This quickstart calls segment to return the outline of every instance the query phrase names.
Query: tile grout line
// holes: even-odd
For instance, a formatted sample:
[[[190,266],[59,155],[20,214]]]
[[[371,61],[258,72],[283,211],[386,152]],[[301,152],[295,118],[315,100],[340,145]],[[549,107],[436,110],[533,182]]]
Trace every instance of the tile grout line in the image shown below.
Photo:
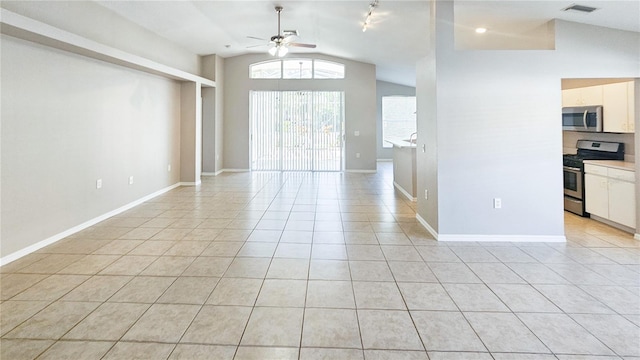
[[[578,284],[571,281],[568,281],[569,284],[574,287],[579,289],[584,292],[591,298],[592,298],[599,303],[609,308],[611,307],[606,303],[601,301],[597,298],[583,290]],[[550,267],[549,268],[549,263],[542,263],[539,258],[535,258],[535,261],[554,273],[555,273],[562,278],[564,278],[564,276],[560,275],[557,271]],[[309,286],[309,281],[311,261],[312,256],[310,252],[309,259],[309,264],[307,267],[307,277],[306,281],[307,281],[306,287],[306,291],[308,292]],[[502,301],[499,296],[496,295],[492,288],[488,286],[484,279],[480,279],[482,284],[489,288],[489,289],[496,297]],[[207,300],[205,300],[205,303],[201,305],[200,312],[202,309],[206,304],[206,302],[210,297],[213,292],[218,285],[219,284],[216,284],[209,295],[208,294]],[[610,281],[612,286],[616,286],[622,288],[620,289],[628,290],[624,286],[617,284],[612,281],[607,277],[607,281]],[[257,295],[256,295],[256,302],[259,294],[262,290],[262,285],[264,285],[265,280],[267,275],[265,273],[265,277],[262,280],[262,284]],[[540,293],[539,290],[532,285],[532,284],[525,280],[525,283],[532,288],[538,293]],[[390,269],[389,262],[388,258],[386,254],[386,253],[383,252],[383,256],[386,258],[385,262]],[[579,324],[585,331],[593,336],[599,340],[598,337],[597,337],[590,332],[583,326]],[[347,257],[347,263],[349,266],[350,276],[351,278],[351,262]],[[391,272],[397,287],[399,286],[395,275],[392,270],[392,272]],[[270,267],[272,262],[275,257],[274,253],[270,260],[269,266],[267,268],[267,272]],[[562,313],[571,318],[575,322],[572,317],[571,314],[565,312],[561,309]],[[613,314],[626,318],[626,317],[622,315],[615,310],[613,310]],[[411,237],[412,236],[408,236],[410,239],[415,250],[416,243],[414,241]],[[163,293],[163,294],[174,284],[177,279],[176,277],[172,283]],[[403,299],[406,308],[406,299],[404,299],[404,294],[403,296],[401,292],[398,287],[398,291],[400,291],[400,294]],[[423,263],[433,272],[430,268],[428,263],[423,259]],[[548,248],[560,253],[560,252],[553,247],[550,246],[546,248]],[[409,230],[407,230],[408,228],[406,227],[401,227],[402,231],[405,232]],[[352,277],[350,281],[352,285],[352,292],[354,292],[353,283],[353,279]],[[257,193],[253,193],[253,199],[257,198],[257,194],[260,192],[255,192]],[[92,274],[87,280],[91,279],[94,276],[98,276],[98,274]],[[436,276],[436,281],[444,288],[440,282],[440,278],[439,280]],[[511,269],[507,264],[501,261],[498,263],[501,263]],[[541,296],[549,301],[550,301],[545,295],[541,294],[540,294]],[[199,256],[195,256],[193,261],[189,264],[192,264]],[[72,329],[76,326],[81,322],[84,321],[81,319],[77,324],[72,327]],[[469,263],[463,261],[462,263],[466,263],[465,264],[469,269]],[[512,312],[510,313],[515,314],[508,305],[507,306],[507,308]],[[477,273],[471,269],[469,270],[477,276]],[[303,308],[306,309],[306,295],[305,298],[305,302]],[[181,277],[182,276],[188,267],[188,265],[183,272],[181,273]],[[267,206],[263,212],[263,216],[265,215],[264,214],[268,208]],[[252,311],[255,307],[256,303],[255,301],[253,306],[252,307]],[[192,320],[191,322],[192,324],[194,320],[197,315],[197,313]],[[158,298],[154,304],[156,304],[158,299],[163,295],[161,294]],[[360,339],[362,344],[362,334],[360,334]],[[304,311],[303,313],[303,327],[304,325]],[[186,331],[191,325],[190,323],[185,330]],[[134,276],[131,278],[135,277],[140,276],[140,274],[138,274]],[[177,345],[171,350],[174,352]],[[261,189],[260,191],[266,187],[266,185],[264,185]],[[458,307],[458,310],[462,313],[459,308],[457,304],[456,303],[456,307]],[[276,200],[274,200],[276,198],[272,197],[272,202]],[[236,256],[233,257],[234,259],[237,258],[237,253],[236,251]],[[622,264],[618,263],[617,265],[619,266],[623,266]],[[51,302],[49,305],[45,306],[45,308],[46,308],[52,304]],[[358,321],[359,330],[360,332],[359,318]],[[103,304],[107,302],[107,301],[106,300],[101,303]],[[302,185],[298,185],[299,192],[300,190],[300,186]],[[183,218],[189,215],[182,215]],[[344,221],[340,221],[343,225],[344,226]],[[243,243],[247,243],[246,238],[244,242],[243,240]],[[90,254],[83,254],[85,257]],[[291,207],[295,206],[295,201]],[[209,243],[209,247],[213,242],[213,241]],[[49,273],[47,277],[53,275]],[[149,265],[149,266],[154,263],[157,259]],[[111,276],[109,275],[99,275],[102,276]],[[184,206],[180,206],[179,208],[184,208]],[[291,211],[289,211],[289,216],[291,215]],[[537,337],[536,333],[531,332],[536,336]],[[602,344],[608,348],[608,345]],[[364,354],[364,345],[363,347],[363,356]],[[520,274],[516,273],[517,276],[520,276]],[[355,300],[355,293],[353,293],[354,298]],[[338,213],[342,214],[342,210]],[[367,221],[371,224],[371,220]],[[170,210],[165,210],[166,213]],[[482,246],[482,244],[475,244],[478,245]],[[282,238],[282,231],[280,235]],[[378,246],[383,246],[380,244],[378,244]],[[301,342],[302,340],[302,333],[301,335]],[[264,208],[261,205],[260,208]],[[316,215],[317,213],[317,207],[316,209]],[[254,227],[252,231],[256,229]],[[277,244],[280,244],[279,240]],[[126,284],[122,286],[122,287],[126,286]],[[356,314],[357,312],[357,306],[356,308]],[[97,308],[93,310],[95,312]],[[184,335],[184,331],[182,335],[183,337]],[[299,348],[301,349],[301,343]],[[231,265],[228,265],[227,267],[227,268]],[[550,303],[554,304],[552,301]],[[245,331],[246,329],[246,325],[245,325]],[[47,351],[48,348],[44,350]],[[300,353],[298,355],[300,358]],[[344,228],[343,229],[343,234],[344,232]],[[422,257],[422,254],[419,255]],[[348,200],[346,201],[350,201],[352,200]],[[313,245],[313,241],[312,239],[312,243]],[[123,256],[125,255],[121,255],[121,257]],[[159,256],[163,256],[165,255],[161,255]],[[47,278],[45,276],[45,278],[43,280]],[[131,281],[133,280],[129,280],[129,282]],[[34,282],[34,284],[32,286],[36,284]],[[58,300],[54,300],[54,302],[56,301]],[[247,319],[247,323],[248,325],[248,321]],[[415,324],[414,322],[414,326],[415,328]],[[124,332],[126,333],[128,330]],[[243,335],[244,337],[244,333],[243,331]],[[419,331],[418,334],[420,336]],[[236,348],[237,352],[238,348]],[[346,241],[345,244],[343,245],[346,245]],[[616,262],[615,260],[612,261]],[[582,263],[579,264],[583,265]],[[81,284],[77,285],[80,286]],[[72,290],[69,291],[73,291],[73,288]],[[62,296],[66,296],[66,293],[65,295]],[[93,313],[92,311],[90,314]],[[521,320],[518,321],[522,322]],[[373,184],[373,182],[370,183]],[[168,248],[167,251],[169,251]],[[202,254],[202,253],[203,252],[199,253]],[[71,264],[67,265],[70,266],[70,265]],[[222,277],[219,278],[222,279]],[[97,306],[100,307],[100,306],[101,305]],[[531,331],[530,328],[529,331]],[[269,182],[264,182],[267,183]],[[175,197],[178,198],[180,197]],[[364,205],[367,206],[369,205]],[[186,211],[188,210],[183,210]],[[224,277],[224,272],[223,275]],[[435,277],[435,272],[434,275]],[[153,305],[148,305],[151,306]],[[463,315],[464,317],[464,312]],[[468,323],[468,318],[467,321]]]

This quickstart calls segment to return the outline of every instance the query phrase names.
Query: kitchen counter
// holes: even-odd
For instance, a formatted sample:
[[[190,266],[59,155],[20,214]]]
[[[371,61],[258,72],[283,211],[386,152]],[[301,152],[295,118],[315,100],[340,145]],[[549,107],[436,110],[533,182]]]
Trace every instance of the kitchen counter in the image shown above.
[[[393,171],[394,179],[393,183],[395,188],[411,201],[416,201],[417,183],[416,179],[417,175],[416,168],[416,144],[405,140],[395,139],[384,139],[393,145]]]
[[[396,139],[385,139],[386,142],[391,143],[394,147],[401,148],[416,148],[416,144],[410,142],[406,140]]]
[[[583,160],[584,164],[589,164],[608,167],[613,168],[624,170],[635,171],[635,163],[631,162],[624,161],[608,160]]]

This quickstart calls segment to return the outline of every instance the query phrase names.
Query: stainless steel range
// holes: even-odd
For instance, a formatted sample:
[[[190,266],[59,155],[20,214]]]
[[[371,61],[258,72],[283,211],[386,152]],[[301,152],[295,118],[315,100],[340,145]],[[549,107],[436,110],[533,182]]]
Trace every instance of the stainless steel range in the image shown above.
[[[585,210],[584,168],[583,160],[624,160],[624,143],[584,140],[578,140],[576,147],[578,152],[574,155],[563,155],[564,198],[564,209],[582,216],[590,216]]]

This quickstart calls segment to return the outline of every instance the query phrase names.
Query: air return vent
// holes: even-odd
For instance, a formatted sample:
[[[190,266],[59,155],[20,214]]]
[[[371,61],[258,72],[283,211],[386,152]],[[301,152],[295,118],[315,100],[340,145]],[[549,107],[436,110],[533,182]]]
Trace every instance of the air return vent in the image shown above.
[[[585,13],[590,13],[598,9],[593,7],[582,5],[574,4],[570,6],[563,9],[563,11],[575,11]]]

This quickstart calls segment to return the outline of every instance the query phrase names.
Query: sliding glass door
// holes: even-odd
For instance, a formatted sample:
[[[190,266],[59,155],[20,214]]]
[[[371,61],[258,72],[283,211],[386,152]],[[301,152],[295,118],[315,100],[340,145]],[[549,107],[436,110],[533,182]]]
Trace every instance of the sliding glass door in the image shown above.
[[[251,170],[306,171],[341,171],[343,162],[343,129],[344,97],[342,92],[310,91],[252,91],[250,96],[251,148]]]

